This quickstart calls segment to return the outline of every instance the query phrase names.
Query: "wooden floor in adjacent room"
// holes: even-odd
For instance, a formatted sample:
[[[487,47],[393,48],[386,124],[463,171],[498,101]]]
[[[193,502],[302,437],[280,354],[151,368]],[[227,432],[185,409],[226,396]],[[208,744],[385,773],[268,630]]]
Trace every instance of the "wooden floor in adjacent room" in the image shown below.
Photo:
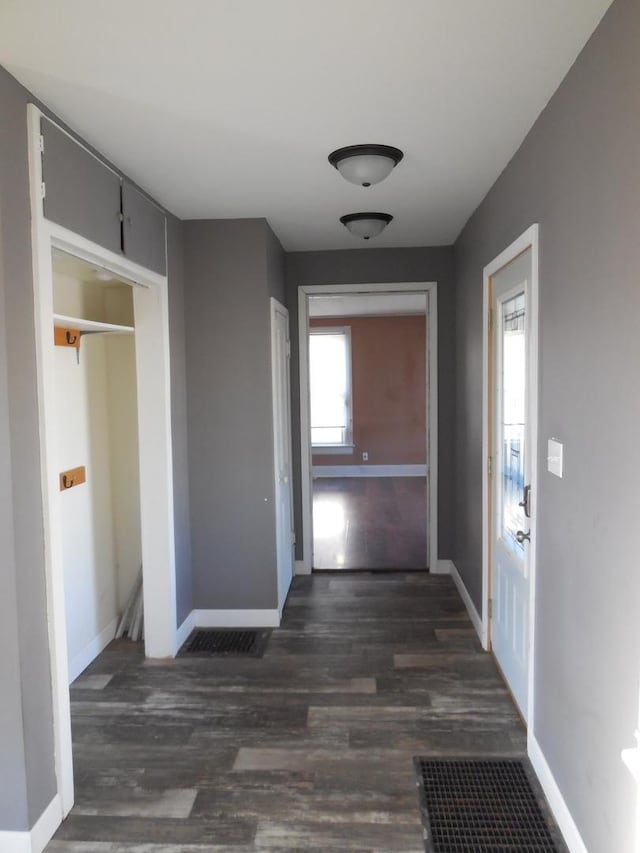
[[[427,568],[427,493],[425,477],[319,477],[313,479],[313,564],[316,569],[331,570],[374,569],[398,570],[423,569]]]
[[[182,853],[270,851],[417,853],[424,850],[412,758],[416,755],[525,755],[525,731],[490,655],[483,653],[451,578],[420,573],[344,574],[295,578],[281,628],[273,631],[264,658],[220,659],[177,659],[172,662],[145,661],[139,649],[123,640],[110,645],[71,688],[76,805],[47,848],[48,853]]]

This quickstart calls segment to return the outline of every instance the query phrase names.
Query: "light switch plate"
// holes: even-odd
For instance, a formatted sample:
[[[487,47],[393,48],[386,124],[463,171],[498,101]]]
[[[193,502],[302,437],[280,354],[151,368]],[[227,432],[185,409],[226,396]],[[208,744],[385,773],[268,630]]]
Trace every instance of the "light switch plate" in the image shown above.
[[[547,468],[549,472],[560,478],[563,478],[563,444],[559,441],[553,438],[548,440]]]

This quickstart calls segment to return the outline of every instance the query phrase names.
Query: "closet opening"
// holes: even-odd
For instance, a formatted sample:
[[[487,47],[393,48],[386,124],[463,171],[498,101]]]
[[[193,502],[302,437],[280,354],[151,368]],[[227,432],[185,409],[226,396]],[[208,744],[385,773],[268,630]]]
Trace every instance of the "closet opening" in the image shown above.
[[[111,248],[108,239],[98,243],[45,216],[43,190],[42,114],[32,103],[28,107],[29,163],[32,235],[33,295],[45,574],[57,796],[52,810],[63,820],[74,804],[73,763],[69,690],[71,662],[76,670],[96,652],[111,632],[127,592],[130,576],[143,565],[144,655],[150,658],[172,658],[182,643],[189,624],[177,625],[176,597],[169,306],[166,266],[166,222],[164,216],[151,216],[151,232],[139,228],[137,250],[128,254]],[[103,583],[81,590],[85,600],[90,600],[92,618],[67,629],[67,619],[79,616],[79,606],[65,586],[65,553],[79,547],[73,527],[78,521],[67,507],[90,489],[101,466],[109,471],[101,501],[111,515],[111,537],[105,524],[92,528],[118,571]],[[111,419],[107,437],[89,439],[87,415],[85,462],[69,450],[64,462],[61,457],[70,422],[77,418],[74,399],[65,400],[71,390],[59,376],[66,369],[86,396],[96,391],[96,385],[79,379],[101,361],[104,365],[123,356],[128,346],[136,356],[113,382],[104,377],[102,405],[110,407]],[[97,184],[76,183],[85,193],[76,198],[76,224],[83,225],[83,215],[104,217],[104,203]],[[137,465],[135,461],[136,445],[127,438],[128,451],[111,464],[112,448],[125,449],[118,431],[124,424],[131,417],[129,436],[137,438]],[[113,406],[128,385],[129,405],[113,413]],[[96,555],[95,543],[85,543],[85,553]],[[63,276],[79,278],[81,285],[62,282]],[[85,507],[85,518],[104,517]],[[140,499],[134,500],[136,478]],[[68,648],[73,631],[75,649]],[[62,369],[62,356],[71,356]],[[131,405],[135,389],[136,406]]]
[[[52,249],[54,361],[53,365],[54,453],[59,476],[59,530],[65,606],[68,679],[72,684],[118,633],[134,641],[143,637],[143,608],[141,582],[142,559],[138,435],[138,407],[133,282],[58,249]]]

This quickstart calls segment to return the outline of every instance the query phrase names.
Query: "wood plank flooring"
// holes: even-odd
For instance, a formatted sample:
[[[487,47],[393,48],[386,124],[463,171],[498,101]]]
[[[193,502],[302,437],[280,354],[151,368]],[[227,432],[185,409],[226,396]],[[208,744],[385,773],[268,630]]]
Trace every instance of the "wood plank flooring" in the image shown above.
[[[427,564],[427,530],[426,477],[324,478],[320,477],[313,480],[313,552],[314,568],[326,570],[375,569],[425,569]]]
[[[295,578],[281,629],[274,630],[263,659],[177,659],[171,662],[146,662],[137,646],[124,641],[113,642],[71,688],[76,805],[47,848],[48,853],[246,853],[258,851],[376,851],[380,853],[420,853],[424,850],[412,760],[414,755],[525,755],[525,732],[491,657],[483,653],[451,578],[420,573],[342,574]]]

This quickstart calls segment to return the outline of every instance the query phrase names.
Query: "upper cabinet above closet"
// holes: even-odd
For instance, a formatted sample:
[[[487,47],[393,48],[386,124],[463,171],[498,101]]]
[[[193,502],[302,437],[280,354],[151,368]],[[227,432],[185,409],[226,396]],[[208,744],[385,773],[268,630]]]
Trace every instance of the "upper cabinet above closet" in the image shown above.
[[[44,117],[41,121],[42,149],[42,177],[44,185],[43,211],[46,218],[100,245],[160,274],[166,274],[166,239],[165,216],[162,210],[117,173],[75,141],[66,133]]]
[[[42,161],[44,189],[43,211],[46,218],[114,252],[122,252],[121,227],[121,177],[81,146],[75,143],[72,138],[46,119],[41,119],[41,130],[43,145]]]
[[[131,260],[147,268],[163,274],[166,272],[166,230],[164,213],[125,179],[122,183],[123,243],[124,254]]]

